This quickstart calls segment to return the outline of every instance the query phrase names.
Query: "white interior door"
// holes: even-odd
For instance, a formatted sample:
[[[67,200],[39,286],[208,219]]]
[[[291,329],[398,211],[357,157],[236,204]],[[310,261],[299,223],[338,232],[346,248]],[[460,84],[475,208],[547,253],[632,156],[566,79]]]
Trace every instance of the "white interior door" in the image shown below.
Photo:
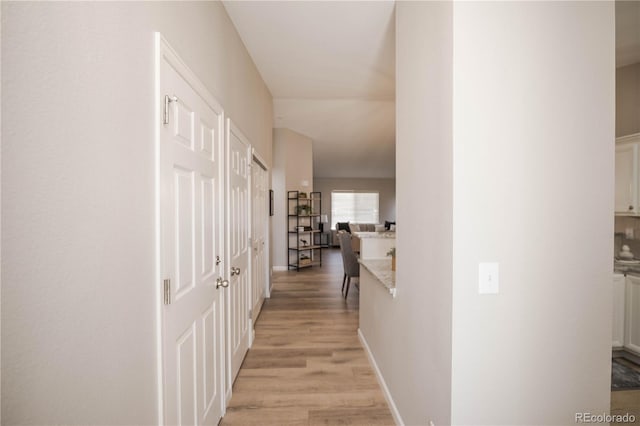
[[[252,319],[254,323],[258,316],[265,297],[267,277],[268,272],[265,247],[266,243],[268,216],[267,181],[268,173],[258,162],[254,161],[251,169],[252,173],[252,225],[251,229],[252,253],[252,296],[251,300],[252,312]]]
[[[250,215],[249,206],[250,154],[248,141],[229,119],[227,119],[227,213],[229,266],[229,319],[228,342],[230,354],[230,376],[231,382],[235,379],[250,344],[251,335],[250,304],[249,237]]]
[[[171,283],[164,282],[164,296],[162,312],[163,400],[164,423],[170,425],[216,425],[224,412],[224,351],[222,303],[223,287],[218,288],[217,281],[223,271],[216,258],[223,255],[224,245],[222,230],[223,223],[222,146],[223,110],[199,81],[158,35],[159,105],[163,118],[159,127],[160,229],[161,233],[160,270],[162,277]]]

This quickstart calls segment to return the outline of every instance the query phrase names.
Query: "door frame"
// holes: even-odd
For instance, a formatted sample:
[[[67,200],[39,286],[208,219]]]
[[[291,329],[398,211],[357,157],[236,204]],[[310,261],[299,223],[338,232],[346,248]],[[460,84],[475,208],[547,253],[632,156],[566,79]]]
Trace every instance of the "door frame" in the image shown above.
[[[163,125],[164,98],[161,92],[161,71],[163,59],[170,64],[214,111],[220,111],[220,124],[218,130],[218,148],[216,154],[220,164],[218,168],[218,190],[222,199],[226,198],[225,187],[226,162],[224,157],[225,139],[225,118],[224,109],[197,76],[180,57],[160,32],[154,32],[154,114],[154,208],[155,248],[154,252],[155,264],[155,289],[154,296],[156,308],[155,316],[156,322],[156,343],[157,413],[159,424],[165,424],[164,385],[164,358],[163,354],[164,310],[163,264],[162,257],[163,238],[162,229],[162,201],[161,138],[161,129]],[[225,230],[225,214],[217,214],[218,225],[220,230],[220,246],[226,250],[227,244]],[[226,378],[225,369],[227,353],[224,349],[221,353],[223,369],[220,379],[220,391],[224,397],[226,387]],[[227,400],[222,396],[221,401],[222,416],[226,415]],[[226,255],[224,252],[221,270],[227,274]],[[227,325],[222,324],[222,341],[226,342]],[[223,305],[228,291],[222,297]]]

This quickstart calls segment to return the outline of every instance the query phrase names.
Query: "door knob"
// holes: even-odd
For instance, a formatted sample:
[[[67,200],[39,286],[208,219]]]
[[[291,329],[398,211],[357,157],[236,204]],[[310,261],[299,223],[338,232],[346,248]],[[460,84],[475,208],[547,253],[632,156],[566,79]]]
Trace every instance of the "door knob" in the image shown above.
[[[240,268],[232,267],[231,268],[231,276],[240,275]]]
[[[221,287],[225,288],[229,286],[229,282],[228,280],[224,280],[220,277],[219,276],[216,280],[216,289],[218,289]]]

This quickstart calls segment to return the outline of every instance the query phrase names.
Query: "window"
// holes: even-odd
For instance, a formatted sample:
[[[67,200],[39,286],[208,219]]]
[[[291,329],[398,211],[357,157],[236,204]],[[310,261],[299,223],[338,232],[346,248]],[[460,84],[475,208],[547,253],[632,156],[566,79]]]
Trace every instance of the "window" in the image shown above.
[[[379,193],[368,191],[332,191],[331,196],[331,221],[332,219],[331,229],[335,229],[336,222],[371,223],[375,224],[379,223]]]

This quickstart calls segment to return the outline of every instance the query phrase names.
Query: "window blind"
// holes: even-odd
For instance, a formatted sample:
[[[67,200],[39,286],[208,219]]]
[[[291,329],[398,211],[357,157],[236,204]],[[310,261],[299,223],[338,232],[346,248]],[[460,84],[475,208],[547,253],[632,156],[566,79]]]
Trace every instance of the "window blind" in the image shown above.
[[[331,228],[335,229],[336,222],[369,223],[379,224],[379,193],[371,191],[332,191],[331,196],[331,209],[332,221]]]

